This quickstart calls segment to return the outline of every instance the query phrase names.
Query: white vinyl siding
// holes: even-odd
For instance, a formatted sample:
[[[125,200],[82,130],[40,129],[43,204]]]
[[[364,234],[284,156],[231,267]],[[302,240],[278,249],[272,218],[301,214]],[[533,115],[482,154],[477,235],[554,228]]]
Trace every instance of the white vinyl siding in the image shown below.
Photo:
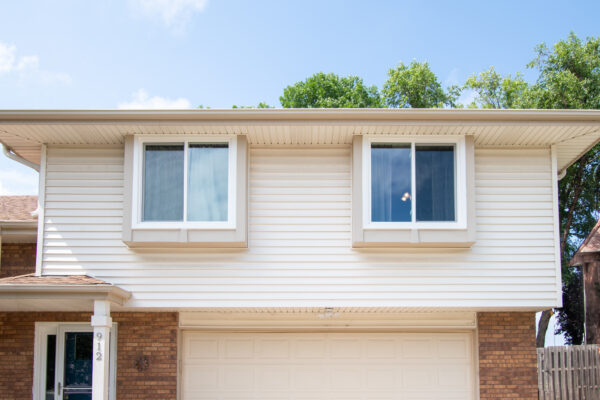
[[[249,155],[249,249],[226,250],[212,249],[130,249],[122,242],[123,150],[119,148],[75,149],[48,148],[43,266],[43,274],[87,274],[116,284],[134,294],[126,307],[397,307],[410,309],[449,307],[479,309],[494,307],[547,308],[556,305],[559,286],[555,261],[551,165],[550,150],[475,149],[477,241],[470,249],[353,249],[351,241],[351,147],[251,147]]]

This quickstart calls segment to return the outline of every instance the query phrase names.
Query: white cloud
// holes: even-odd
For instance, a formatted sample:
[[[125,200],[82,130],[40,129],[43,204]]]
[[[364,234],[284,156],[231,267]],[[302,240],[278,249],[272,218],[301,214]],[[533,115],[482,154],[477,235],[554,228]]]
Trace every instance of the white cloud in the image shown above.
[[[16,51],[16,47],[13,45],[7,45],[1,42],[0,43],[0,73],[10,72],[16,67],[14,66],[16,57],[15,55]]]
[[[191,108],[191,104],[189,100],[184,98],[179,98],[174,100],[158,96],[154,96],[150,97],[144,89],[140,89],[132,95],[133,99],[129,102],[121,103],[118,106],[119,109],[186,109]]]
[[[206,6],[208,0],[129,0],[130,4],[134,11],[152,19],[158,19],[168,27],[178,31],[183,30],[191,18],[194,13],[202,12]]]
[[[35,82],[46,84],[58,83],[67,84],[71,83],[71,79],[69,75],[65,73],[56,73],[40,69],[40,64],[39,57],[34,55],[24,56],[17,57],[17,49],[15,45],[10,45],[0,42],[0,75],[15,74],[18,78],[20,84]]]

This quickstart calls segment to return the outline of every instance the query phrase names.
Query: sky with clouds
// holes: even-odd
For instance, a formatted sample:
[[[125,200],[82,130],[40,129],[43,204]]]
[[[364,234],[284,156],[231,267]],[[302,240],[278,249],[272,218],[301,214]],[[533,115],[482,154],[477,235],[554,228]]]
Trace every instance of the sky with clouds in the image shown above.
[[[362,76],[367,84],[381,87],[386,79],[387,70],[399,62],[427,61],[444,85],[461,84],[470,75],[494,66],[502,74],[523,71],[530,80],[535,74],[525,69],[525,64],[532,59],[534,46],[542,42],[551,44],[567,36],[571,30],[581,37],[600,35],[597,17],[600,13],[598,0],[561,2],[545,0],[488,2],[476,1],[383,1],[323,0],[283,1],[201,0],[110,0],[92,1],[68,0],[48,1],[21,0],[0,3],[0,109],[94,109],[193,108],[201,105],[214,108],[228,108],[234,105],[255,105],[262,101],[277,107],[284,87],[320,71]],[[0,156],[0,194],[37,193],[37,178],[31,170]]]

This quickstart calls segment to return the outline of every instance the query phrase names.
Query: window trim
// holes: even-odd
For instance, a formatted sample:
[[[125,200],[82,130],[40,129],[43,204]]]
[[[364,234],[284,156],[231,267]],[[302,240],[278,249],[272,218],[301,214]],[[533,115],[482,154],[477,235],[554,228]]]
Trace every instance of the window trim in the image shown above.
[[[458,230],[467,228],[467,174],[465,137],[452,135],[444,136],[401,136],[363,135],[362,149],[362,225],[364,230],[428,230]],[[372,222],[371,185],[371,143],[406,143],[411,145],[411,183],[413,194],[411,222]],[[416,186],[415,154],[414,150],[417,144],[446,144],[455,146],[455,221],[416,221],[416,208],[418,200],[414,191]]]
[[[237,168],[236,164],[237,158],[237,143],[236,136],[228,135],[213,135],[209,136],[187,135],[136,135],[134,139],[133,160],[133,181],[131,223],[132,229],[181,229],[212,230],[230,230],[236,228],[237,220],[237,184]],[[190,143],[216,143],[228,143],[228,221],[186,221],[187,215],[187,207],[188,147]],[[184,144],[184,189],[183,221],[142,221],[143,205],[143,188],[144,144]]]

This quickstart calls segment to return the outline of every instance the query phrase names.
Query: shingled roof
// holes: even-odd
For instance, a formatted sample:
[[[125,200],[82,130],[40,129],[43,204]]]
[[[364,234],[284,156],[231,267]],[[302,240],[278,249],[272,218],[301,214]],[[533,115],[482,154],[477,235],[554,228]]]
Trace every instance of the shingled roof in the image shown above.
[[[581,245],[573,257],[570,262],[571,265],[581,265],[584,261],[584,257],[589,254],[596,253],[600,253],[600,219],[585,240]]]
[[[0,196],[0,222],[18,222],[35,221],[38,217],[32,216],[32,212],[36,210],[38,197],[36,196]]]

